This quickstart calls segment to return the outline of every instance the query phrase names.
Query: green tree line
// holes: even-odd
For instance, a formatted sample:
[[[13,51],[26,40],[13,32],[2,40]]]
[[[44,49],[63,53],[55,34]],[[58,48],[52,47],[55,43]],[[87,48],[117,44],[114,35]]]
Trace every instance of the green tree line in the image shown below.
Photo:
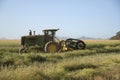
[[[117,34],[109,39],[113,40],[120,40],[120,31],[116,33]]]

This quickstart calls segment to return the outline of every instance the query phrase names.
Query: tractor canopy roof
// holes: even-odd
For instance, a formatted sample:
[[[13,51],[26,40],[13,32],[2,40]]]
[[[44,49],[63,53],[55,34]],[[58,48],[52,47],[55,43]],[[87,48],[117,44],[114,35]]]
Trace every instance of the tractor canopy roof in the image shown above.
[[[58,31],[60,29],[44,29],[46,30],[42,30],[45,31]]]

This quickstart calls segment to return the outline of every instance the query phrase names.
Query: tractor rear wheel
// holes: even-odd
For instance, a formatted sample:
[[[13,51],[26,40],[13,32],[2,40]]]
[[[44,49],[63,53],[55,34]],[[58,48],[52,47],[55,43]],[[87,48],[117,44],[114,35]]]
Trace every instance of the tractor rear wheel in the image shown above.
[[[44,51],[48,53],[55,53],[59,51],[60,47],[60,45],[56,42],[51,41],[49,42],[48,42],[45,44]]]
[[[79,49],[85,49],[86,45],[83,41],[78,41],[76,45],[76,48]]]

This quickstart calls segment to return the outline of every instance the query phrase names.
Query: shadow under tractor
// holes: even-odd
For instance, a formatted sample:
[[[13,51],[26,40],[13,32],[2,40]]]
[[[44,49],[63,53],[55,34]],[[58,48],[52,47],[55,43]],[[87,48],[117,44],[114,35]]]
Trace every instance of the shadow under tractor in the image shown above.
[[[65,40],[59,40],[59,39],[55,37],[56,31],[60,30],[58,29],[45,29],[47,30],[43,30],[44,34],[45,35],[35,35],[35,31],[33,31],[33,35],[32,36],[32,32],[30,29],[29,35],[25,36],[22,36],[21,39],[21,43],[22,47],[19,49],[19,53],[26,53],[30,51],[31,50],[39,51],[43,51],[47,53],[52,53],[61,52],[73,50],[80,50],[85,49],[86,45],[82,40],[70,38]]]

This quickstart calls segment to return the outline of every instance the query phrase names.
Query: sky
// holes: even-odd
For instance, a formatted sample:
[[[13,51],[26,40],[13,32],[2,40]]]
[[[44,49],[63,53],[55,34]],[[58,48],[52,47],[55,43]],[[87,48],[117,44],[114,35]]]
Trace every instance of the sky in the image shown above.
[[[0,0],[0,38],[3,37],[11,39],[19,39],[24,35],[28,35],[30,29],[34,31],[35,29],[37,35],[38,34],[43,34],[42,31],[44,29],[50,29],[57,28],[61,29],[57,32],[57,36],[65,37],[69,37],[76,38],[84,36],[98,38],[102,38],[104,39],[109,38],[115,35],[117,33],[116,32],[120,31],[120,0]]]

